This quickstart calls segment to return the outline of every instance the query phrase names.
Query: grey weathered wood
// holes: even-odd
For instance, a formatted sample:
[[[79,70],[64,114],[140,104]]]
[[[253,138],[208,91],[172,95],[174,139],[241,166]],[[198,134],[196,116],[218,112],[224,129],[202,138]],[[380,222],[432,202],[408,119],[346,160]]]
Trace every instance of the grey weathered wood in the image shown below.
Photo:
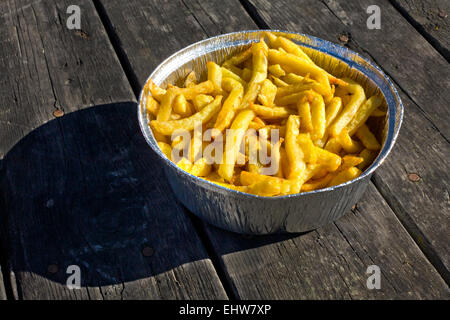
[[[449,67],[447,63],[401,16],[398,12],[385,1],[304,1],[300,6],[297,1],[283,0],[275,7],[268,1],[256,1],[252,2],[260,15],[270,27],[311,34],[337,43],[339,35],[344,32],[351,32],[351,39],[348,46],[371,59],[388,72],[400,90],[405,109],[405,119],[395,149],[382,167],[377,170],[374,180],[385,198],[420,246],[446,280],[449,281],[449,255],[448,230],[450,226],[449,212],[448,177],[449,168],[448,155],[450,149],[446,133],[448,128],[447,109],[450,93],[448,89]],[[372,4],[378,4],[382,11],[382,30],[367,30],[366,25],[366,7]],[[423,179],[418,183],[412,183],[408,178],[408,173],[418,173]]]
[[[7,299],[5,287],[4,282],[1,266],[0,268],[0,300],[5,300]]]
[[[3,159],[0,180],[2,203],[0,225],[5,226],[9,273],[15,298],[22,299],[180,299],[223,298],[227,297],[206,251],[202,245],[193,225],[169,190],[155,156],[148,148],[140,133],[136,119],[136,99],[91,1],[33,1],[9,0],[0,2],[0,152]],[[72,4],[81,6],[81,32],[66,29],[66,8]],[[66,268],[73,263],[81,268],[81,290],[69,290],[66,286]],[[56,107],[64,110],[65,115],[54,120],[52,114]]]
[[[372,185],[356,215],[350,214],[336,225],[318,231],[326,243],[326,247],[321,243],[315,241],[317,232],[301,236],[293,235],[294,240],[289,240],[289,236],[281,237],[255,237],[253,240],[206,226],[207,233],[222,262],[222,266],[234,290],[234,294],[241,298],[314,298],[349,297],[355,298],[370,297],[402,298],[413,297],[444,297],[448,294],[445,284],[408,235],[390,209]],[[163,31],[150,27],[142,32],[140,28],[146,28],[145,22],[138,19],[125,19],[128,5],[132,8],[140,7],[145,18],[153,9],[146,1],[128,1],[124,8],[116,2],[102,1],[106,13],[117,36],[124,56],[131,66],[141,85],[158,61],[160,61],[183,46],[185,42],[174,43],[177,39],[175,34],[171,39],[160,56],[154,57],[150,49],[137,50],[141,48],[152,48],[152,43],[159,43],[164,35]],[[379,263],[383,265],[385,288],[378,292],[369,291],[365,286],[367,265]],[[235,11],[234,15],[239,15],[239,24],[235,25],[226,17],[216,20],[229,28],[225,31],[256,28],[246,15]],[[163,29],[174,30],[188,18],[182,15],[174,19],[162,19]],[[223,1],[207,2],[209,16],[220,15],[215,8],[222,5]],[[211,29],[205,27],[208,21],[202,18],[202,11],[198,8],[185,14],[194,12],[196,18],[207,32]],[[191,40],[186,40],[186,45],[207,35],[194,33]],[[414,281],[418,281],[424,276],[431,285],[421,282],[413,289]],[[166,6],[164,1],[153,4],[158,8]],[[226,2],[230,8],[237,8],[236,3]],[[323,260],[322,255],[328,259],[326,267],[322,265]],[[415,268],[421,271],[421,278],[414,273]],[[304,247],[310,251],[303,256]],[[140,32],[145,33],[146,37],[139,36]],[[303,288],[308,282],[310,288]],[[194,2],[184,2],[189,6]],[[192,28],[188,24],[184,28]],[[340,265],[345,269],[342,273]],[[382,218],[378,220],[380,213]],[[220,26],[215,28],[221,30]]]
[[[413,24],[430,43],[450,62],[450,1],[432,0],[391,0],[391,3],[407,18],[409,22]]]
[[[214,35],[235,31],[257,28],[240,4],[238,0],[218,1],[184,0],[173,1],[169,0],[147,1],[142,0],[120,1],[107,1],[99,0],[98,2],[107,15],[113,31],[117,37],[120,48],[123,52],[125,59],[131,68],[134,77],[137,81],[137,85],[141,87],[149,75],[157,65],[173,53],[188,45]]]
[[[434,299],[448,299],[450,295],[448,288],[443,280],[423,255],[404,229],[374,186],[370,184],[367,191],[355,209],[333,224],[302,235],[245,237],[212,228],[207,229],[214,247],[220,255],[232,286],[239,298],[246,299]],[[370,274],[365,274],[369,265],[378,265],[381,271],[381,289],[368,290],[367,281]]]

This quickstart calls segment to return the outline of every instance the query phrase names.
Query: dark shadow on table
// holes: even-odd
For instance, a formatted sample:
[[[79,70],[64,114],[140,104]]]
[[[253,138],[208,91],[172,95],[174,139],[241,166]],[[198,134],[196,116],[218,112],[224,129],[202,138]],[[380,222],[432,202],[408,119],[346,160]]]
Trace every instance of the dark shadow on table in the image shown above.
[[[28,134],[8,152],[3,161],[0,184],[4,198],[0,212],[7,239],[7,249],[11,266],[16,273],[23,271],[34,273],[65,284],[68,276],[65,271],[69,265],[77,265],[82,269],[82,286],[94,286],[114,284],[153,276],[183,264],[209,258],[182,206],[176,201],[166,180],[157,156],[146,143],[139,130],[134,101],[97,106],[68,114],[47,123]],[[230,233],[230,241],[236,241],[236,237],[242,237],[243,249],[283,240],[294,236],[247,237]]]

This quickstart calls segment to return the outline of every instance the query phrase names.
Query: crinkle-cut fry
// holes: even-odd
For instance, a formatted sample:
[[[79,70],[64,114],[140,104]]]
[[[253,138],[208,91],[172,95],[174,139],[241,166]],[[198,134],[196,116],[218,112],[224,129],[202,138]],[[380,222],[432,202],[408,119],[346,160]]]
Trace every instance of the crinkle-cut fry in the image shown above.
[[[207,70],[208,80],[209,80],[213,83],[214,87],[213,95],[221,95],[223,94],[221,82],[222,82],[222,71],[220,66],[215,63],[211,61],[207,62]]]
[[[279,64],[286,70],[287,67],[293,69],[294,73],[301,75],[305,75],[309,73],[311,77],[320,83],[326,88],[328,93],[331,94],[331,87],[326,73],[321,69],[315,65],[306,62],[300,58],[292,54],[288,53],[283,53],[277,50],[269,49],[268,57],[271,64]]]
[[[317,154],[317,164],[321,164],[325,166],[330,172],[336,171],[338,169],[342,162],[341,157],[324,149],[315,146],[315,150]]]
[[[161,88],[154,83],[152,79],[149,79],[148,83],[147,81],[147,86],[153,97],[159,102],[163,101],[162,100],[162,97],[166,94],[166,90]]]
[[[193,114],[194,112],[193,106],[188,102],[183,94],[180,94],[175,97],[173,104],[173,111],[178,114],[182,117],[187,117]]]
[[[200,94],[199,94],[192,99],[192,104],[193,102],[194,107],[197,112],[203,109],[203,108],[214,100],[214,97],[210,95]]]
[[[285,107],[269,107],[261,105],[250,103],[250,108],[260,117],[264,119],[279,119],[286,118],[294,112],[290,109]]]
[[[244,87],[248,86],[247,85],[247,82],[238,75],[226,68],[222,67],[222,83],[226,77],[227,78],[230,78],[237,81]],[[224,87],[225,90],[227,91],[231,91],[231,89],[228,90],[228,89]],[[223,82],[222,84],[222,86],[224,86]]]
[[[255,117],[255,113],[249,109],[245,109],[238,113],[236,117],[233,121],[230,128],[231,130],[227,132],[225,150],[224,154],[223,163],[219,167],[218,173],[227,181],[230,181],[233,175],[235,165],[240,147],[241,144],[246,131],[251,120]]]
[[[289,162],[290,171],[288,179],[295,182],[292,191],[294,193],[299,193],[302,182],[303,175],[306,168],[306,165],[304,161],[304,154],[302,150],[297,141],[298,136],[299,134],[300,120],[299,116],[294,115],[290,115],[288,119],[286,124],[285,147]]]
[[[268,68],[269,73],[270,73],[276,77],[280,78],[281,77],[286,75],[286,73],[281,67],[279,64],[273,64],[275,65],[270,65]]]
[[[307,98],[303,97],[305,98],[299,97],[297,105],[298,113],[300,117],[300,127],[303,133],[304,132],[311,132],[313,129],[313,125],[311,115],[311,108]]]
[[[146,110],[148,114],[149,112],[152,116],[156,116],[158,114],[159,108],[159,104],[156,99],[149,95],[147,95],[146,98]]]
[[[225,61],[223,64],[224,67],[226,67],[234,65],[234,66],[238,65],[251,58],[252,56],[252,47],[249,48],[233,56],[226,60]]]
[[[189,131],[194,129],[196,123],[198,122],[205,123],[213,117],[215,113],[219,111],[221,104],[222,96],[216,96],[213,102],[203,108],[202,110],[187,118],[182,119],[178,120],[164,121],[154,120],[150,122],[151,127],[155,130],[165,135],[170,135],[176,130],[181,129]]]
[[[285,87],[289,85],[289,84],[285,82],[279,78],[272,75],[270,75],[270,78],[274,84],[278,87]]]
[[[258,99],[263,105],[268,107],[272,107],[277,91],[277,87],[268,79],[266,79],[262,82],[260,92],[258,95]]]
[[[313,90],[318,93],[322,95],[324,95],[328,94],[327,89],[321,84],[315,81],[310,81],[312,82],[294,84],[286,86],[287,87],[280,87],[277,89],[276,98],[277,99],[297,93],[300,93],[307,90]]]
[[[374,110],[378,108],[382,103],[382,99],[375,95],[373,95],[363,103],[349,123],[348,123],[346,127],[348,131],[351,136],[365,123]]]
[[[326,117],[326,127],[328,128],[330,125],[334,120],[342,109],[342,99],[339,97],[333,97],[331,101],[327,104],[325,111]]]
[[[357,167],[361,170],[363,170],[367,168],[375,159],[377,155],[377,152],[367,149],[365,149],[359,153],[359,157],[363,158],[363,162],[360,163]]]
[[[313,128],[311,132],[311,139],[314,140],[320,139],[324,136],[326,128],[325,102],[322,96],[316,92],[312,91],[312,96],[313,96],[312,100],[310,104],[311,112],[311,119]]]
[[[218,115],[215,123],[213,128],[217,128],[222,133],[231,123],[239,106],[240,106],[243,95],[244,90],[242,86],[237,82],[227,98],[224,102],[222,107]]]
[[[365,97],[364,89],[358,84],[348,84],[347,88],[352,94],[350,100],[344,107],[341,113],[338,115],[329,128],[330,132],[333,136],[338,136],[341,132],[352,119],[364,101]]]
[[[381,108],[377,108],[369,115],[372,117],[380,117],[385,116],[387,112],[384,110],[379,109]]]
[[[169,121],[172,110],[172,105],[175,98],[178,94],[183,94],[186,99],[189,100],[193,99],[196,95],[201,94],[211,93],[214,89],[214,85],[210,80],[203,82],[189,88],[174,88],[168,89],[166,93],[162,98],[159,111],[157,117],[157,121]]]
[[[356,135],[360,141],[361,141],[365,148],[369,149],[370,150],[379,150],[381,147],[380,143],[377,140],[375,136],[370,130],[367,125],[363,124],[356,132]]]
[[[338,169],[340,170],[344,170],[351,167],[356,167],[364,161],[364,158],[361,157],[356,155],[346,155],[342,157],[342,163],[340,168]]]
[[[354,179],[358,177],[362,172],[358,168],[354,167],[351,167],[339,172],[338,172],[334,178],[332,179],[328,185],[329,187],[339,185]]]
[[[325,145],[324,149],[327,151],[328,151],[335,154],[339,154],[342,148],[342,146],[339,141],[337,137],[332,137],[334,138],[330,138]]]
[[[253,73],[252,69],[245,67],[246,68],[242,69],[242,73],[241,75],[242,79],[243,79],[248,82],[251,80],[252,74]]]
[[[331,181],[336,175],[335,173],[329,173],[324,176],[320,178],[314,180],[310,180],[302,185],[301,190],[301,192],[306,192],[313,191],[315,190],[324,188],[328,186],[328,185]]]
[[[316,148],[313,143],[313,142],[309,133],[300,133],[297,138],[297,141],[301,148],[304,154],[304,160],[305,162],[315,164],[317,161],[317,155]]]
[[[208,164],[206,159],[205,158],[201,158],[195,162],[189,170],[189,174],[190,173],[193,175],[200,177],[204,177],[208,175],[211,171],[211,165]]]
[[[363,150],[363,146],[357,141],[353,140],[348,133],[347,129],[343,128],[341,132],[337,137],[338,140],[343,149],[348,153],[358,153],[362,151]]]
[[[158,145],[161,150],[166,156],[170,161],[171,159],[172,147],[168,144],[164,142],[158,142]]]
[[[197,84],[197,79],[195,71],[191,71],[186,77],[185,79],[184,86],[185,88],[189,88]]]

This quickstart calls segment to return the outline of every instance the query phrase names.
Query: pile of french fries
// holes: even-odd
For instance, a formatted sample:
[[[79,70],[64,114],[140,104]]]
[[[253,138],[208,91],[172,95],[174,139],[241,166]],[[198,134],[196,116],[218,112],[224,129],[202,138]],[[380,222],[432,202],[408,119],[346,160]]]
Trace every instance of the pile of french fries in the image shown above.
[[[375,95],[367,98],[362,86],[350,79],[337,78],[315,64],[299,45],[284,37],[267,32],[264,37],[247,49],[229,58],[220,66],[213,62],[207,62],[207,81],[197,83],[196,73],[192,72],[186,77],[183,88],[171,85],[164,89],[155,85],[151,79],[145,84],[146,108],[151,119],[150,126],[162,152],[184,170],[194,175],[231,189],[262,196],[276,196],[310,191],[341,184],[358,177],[366,167],[372,163],[382,146],[366,124],[367,118],[385,116],[386,112],[380,107],[384,99]],[[266,152],[270,161],[263,160],[262,149]],[[209,151],[210,156],[204,156],[205,151]],[[211,151],[213,144],[216,149]]]

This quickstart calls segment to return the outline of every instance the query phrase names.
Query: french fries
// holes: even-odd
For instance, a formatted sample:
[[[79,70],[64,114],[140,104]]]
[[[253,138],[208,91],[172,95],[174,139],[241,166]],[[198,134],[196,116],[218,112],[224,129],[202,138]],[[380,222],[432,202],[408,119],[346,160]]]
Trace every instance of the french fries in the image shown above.
[[[350,79],[339,79],[318,66],[299,45],[289,39],[266,32],[266,41],[262,38],[243,51],[230,57],[221,64],[211,61],[207,62],[207,81],[197,83],[197,76],[192,70],[184,80],[184,87],[170,85],[164,90],[149,79],[144,88],[145,106],[150,122],[150,126],[162,152],[181,169],[223,187],[238,191],[266,197],[286,195],[312,191],[341,184],[358,177],[374,161],[382,145],[366,122],[371,117],[385,116],[382,98],[376,95],[368,97],[361,85]]]

